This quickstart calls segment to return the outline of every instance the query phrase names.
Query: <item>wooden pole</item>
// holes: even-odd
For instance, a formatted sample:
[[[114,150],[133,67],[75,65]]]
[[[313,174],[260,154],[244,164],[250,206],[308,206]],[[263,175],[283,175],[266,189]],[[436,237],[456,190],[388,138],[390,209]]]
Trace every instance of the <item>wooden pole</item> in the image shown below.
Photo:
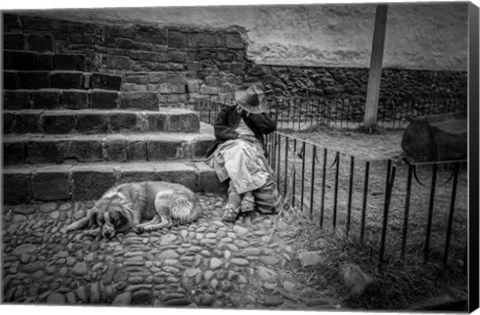
[[[388,5],[377,5],[376,12],[373,40],[369,76],[367,91],[367,95],[365,108],[364,125],[367,129],[369,129],[375,126],[377,122],[378,103],[381,80],[382,64],[384,47]]]

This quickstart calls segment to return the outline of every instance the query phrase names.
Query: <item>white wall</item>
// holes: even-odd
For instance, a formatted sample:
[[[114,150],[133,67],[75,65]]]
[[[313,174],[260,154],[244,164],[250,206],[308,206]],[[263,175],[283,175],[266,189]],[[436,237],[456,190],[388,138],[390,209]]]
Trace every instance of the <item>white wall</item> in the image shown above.
[[[36,11],[36,15],[85,21],[150,22],[164,25],[173,24],[218,27],[237,25],[247,28],[249,45],[248,50],[248,57],[261,64],[323,66],[350,67],[368,67],[370,62],[370,54],[375,15],[375,4],[334,4],[332,5],[304,5],[193,7],[166,7],[127,9],[104,9],[57,11]],[[468,3],[413,3],[407,4],[397,3],[389,5],[384,58],[384,67],[437,70],[467,70],[468,30]]]

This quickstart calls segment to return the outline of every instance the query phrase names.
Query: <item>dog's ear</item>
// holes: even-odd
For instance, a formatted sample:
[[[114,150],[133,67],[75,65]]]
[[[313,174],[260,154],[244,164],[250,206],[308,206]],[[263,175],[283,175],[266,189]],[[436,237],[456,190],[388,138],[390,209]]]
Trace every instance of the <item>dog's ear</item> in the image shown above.
[[[111,222],[115,227],[115,228],[119,228],[127,226],[129,222],[128,218],[125,215],[122,211],[116,210],[111,210],[110,212],[109,210],[109,215]]]
[[[89,222],[88,226],[91,227],[98,225],[97,221],[98,217],[98,216],[100,212],[98,208],[95,207],[90,210],[89,211]]]

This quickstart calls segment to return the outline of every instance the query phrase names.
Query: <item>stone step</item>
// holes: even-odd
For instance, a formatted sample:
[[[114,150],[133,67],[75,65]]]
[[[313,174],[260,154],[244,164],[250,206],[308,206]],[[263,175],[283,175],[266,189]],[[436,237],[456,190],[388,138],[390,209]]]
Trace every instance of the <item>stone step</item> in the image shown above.
[[[182,160],[184,161],[141,162],[135,163],[94,163],[84,164],[38,165],[6,166],[3,170],[4,204],[10,204],[27,203],[39,201],[48,201],[69,200],[73,201],[98,199],[103,193],[116,184],[130,182],[152,180],[165,181],[182,184],[197,192],[225,192],[225,185],[220,183],[213,169],[203,161]]]
[[[162,108],[158,111],[111,110],[21,110],[15,111],[9,110],[3,111],[4,134],[13,133],[23,134],[30,133],[63,134],[76,133],[85,134],[108,133],[133,132],[198,132],[200,124],[199,119],[199,114],[193,111],[183,109],[167,108]]]
[[[57,135],[34,134],[16,135],[17,134],[3,136],[4,165],[52,163],[60,164],[70,161],[74,161],[78,163],[99,162],[121,162],[175,160],[204,157],[207,149],[215,138],[212,133],[168,133],[162,132],[150,133],[81,135],[77,134]]]

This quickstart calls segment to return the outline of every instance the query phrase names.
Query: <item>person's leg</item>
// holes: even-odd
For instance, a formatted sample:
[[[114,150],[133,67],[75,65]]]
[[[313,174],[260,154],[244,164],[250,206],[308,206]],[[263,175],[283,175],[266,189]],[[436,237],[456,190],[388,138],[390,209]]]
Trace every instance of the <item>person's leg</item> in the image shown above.
[[[236,191],[230,180],[229,185],[229,187],[227,193],[228,198],[227,203],[223,210],[223,220],[228,222],[232,222],[236,220],[240,212],[240,208],[241,198],[239,194]]]

